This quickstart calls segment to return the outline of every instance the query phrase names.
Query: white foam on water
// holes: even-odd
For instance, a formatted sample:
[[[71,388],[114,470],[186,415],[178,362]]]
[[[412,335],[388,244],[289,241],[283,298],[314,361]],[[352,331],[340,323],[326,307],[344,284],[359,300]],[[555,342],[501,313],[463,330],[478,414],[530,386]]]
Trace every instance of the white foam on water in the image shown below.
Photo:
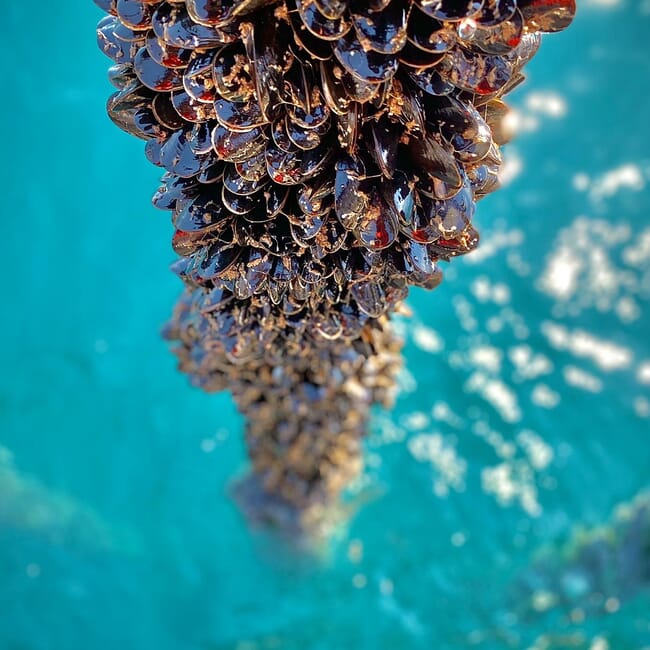
[[[623,250],[622,257],[625,263],[630,266],[636,268],[647,268],[650,264],[650,226],[635,234],[634,241]]]
[[[467,462],[459,456],[454,446],[448,443],[439,432],[419,434],[409,439],[407,446],[410,453],[418,462],[429,462],[435,471],[433,482],[433,490],[435,494],[442,497],[447,495],[450,489],[461,491],[465,488],[465,477],[467,469]]]
[[[591,219],[581,215],[560,232],[547,257],[545,266],[537,283],[537,288],[554,299],[553,314],[557,317],[568,315],[575,316],[585,309],[595,309],[601,312],[612,312],[625,324],[640,318],[641,312],[638,299],[650,296],[650,229],[635,234],[629,224],[623,223],[616,225],[605,219]],[[634,242],[629,242],[634,235]]]
[[[494,466],[484,468],[481,473],[481,482],[483,490],[494,495],[500,505],[508,506],[517,501],[530,516],[539,516],[542,510],[538,500],[538,495],[534,480],[534,473],[528,462],[520,461],[506,461]]]
[[[416,324],[412,330],[412,337],[414,342],[417,347],[427,352],[434,354],[441,352],[444,348],[444,342],[441,336],[433,329],[427,326],[420,324]]]
[[[568,105],[566,99],[556,92],[550,91],[535,91],[529,93],[525,98],[524,102],[526,107],[531,111],[550,118],[559,119],[565,117],[568,112]]]
[[[636,376],[638,383],[646,385],[650,385],[650,360],[645,360],[638,364]]]
[[[588,190],[590,185],[590,178],[587,174],[583,172],[579,172],[574,175],[572,179],[572,185],[576,191],[584,192]]]
[[[515,381],[520,381],[530,379],[534,379],[542,375],[549,374],[553,369],[553,364],[550,359],[541,353],[535,353],[529,344],[521,344],[508,349],[508,357],[515,368]]]
[[[464,295],[458,294],[453,297],[452,304],[460,325],[462,329],[468,332],[474,332],[478,327],[478,322],[474,314],[474,310],[473,306]]]
[[[503,306],[509,303],[511,298],[510,288],[505,284],[500,282],[492,283],[487,276],[483,275],[475,279],[472,283],[470,290],[475,298],[481,303],[492,302],[498,305]]]
[[[447,403],[443,401],[436,401],[431,410],[432,417],[439,422],[443,422],[450,426],[450,427],[459,429],[464,426],[464,420],[459,415],[455,413]]]
[[[560,395],[554,391],[547,385],[543,383],[539,383],[534,386],[531,396],[532,402],[538,406],[549,409],[555,408],[560,403]]]
[[[554,454],[553,450],[538,434],[531,430],[526,429],[519,432],[516,438],[518,444],[524,451],[532,467],[540,471],[546,469],[550,464],[554,458]]]
[[[552,347],[558,350],[565,350],[580,358],[588,358],[604,371],[615,371],[627,368],[632,364],[633,356],[631,349],[598,337],[584,330],[579,329],[571,330],[565,326],[552,321],[543,321],[541,327],[541,331]]]
[[[499,348],[488,345],[476,345],[471,347],[467,354],[469,362],[475,367],[483,369],[494,374],[499,374],[501,370],[503,352]]]
[[[596,393],[601,392],[603,388],[603,383],[601,379],[585,370],[572,365],[568,365],[563,368],[563,375],[565,382],[569,385],[589,392]]]
[[[420,430],[426,428],[429,424],[429,418],[426,413],[419,411],[415,411],[410,413],[402,415],[400,418],[400,425],[409,430]]]
[[[516,393],[500,378],[492,377],[483,371],[477,370],[469,377],[464,386],[464,390],[468,393],[478,393],[483,399],[491,404],[500,415],[504,421],[511,423],[518,422],[522,416]]]
[[[647,398],[642,396],[637,396],[634,401],[634,410],[637,416],[641,418],[650,418],[650,402]]]
[[[591,201],[598,202],[613,196],[623,189],[638,191],[642,190],[645,186],[645,181],[643,173],[641,169],[638,165],[632,163],[628,163],[608,171],[593,180],[590,185],[589,194]]]

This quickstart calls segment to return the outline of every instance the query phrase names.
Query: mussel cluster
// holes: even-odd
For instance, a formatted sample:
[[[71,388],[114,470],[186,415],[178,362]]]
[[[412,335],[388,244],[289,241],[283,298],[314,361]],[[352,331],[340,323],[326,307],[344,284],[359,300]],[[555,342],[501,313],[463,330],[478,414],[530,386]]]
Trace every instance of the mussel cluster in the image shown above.
[[[146,141],[145,156],[166,171],[153,204],[172,213],[173,247],[180,257],[173,267],[187,287],[167,332],[177,342],[181,363],[197,383],[210,390],[230,389],[248,420],[248,439],[253,465],[267,491],[301,508],[337,495],[349,475],[343,458],[358,458],[358,443],[371,402],[382,399],[397,372],[399,348],[386,319],[406,296],[410,285],[434,288],[441,280],[439,262],[475,249],[479,237],[471,222],[477,200],[497,188],[501,145],[507,141],[505,94],[523,80],[521,70],[540,45],[540,32],[559,31],[572,22],[575,0],[94,0],[108,14],[98,25],[99,46],[114,62],[108,76],[117,89],[108,102],[108,114],[120,128]]]
[[[225,350],[239,341],[238,326],[222,325],[231,317],[226,310],[217,311],[214,319],[205,316],[201,306],[206,297],[200,288],[184,294],[166,331],[168,337],[181,343],[176,350],[182,370],[190,375],[197,385],[208,391],[230,389],[239,408],[246,416],[246,441],[253,469],[249,478],[238,486],[236,496],[252,517],[282,522],[285,529],[297,525],[301,530],[310,529],[326,515],[324,508],[362,469],[361,444],[372,403],[390,406],[401,361],[401,343],[391,330],[386,317],[368,320],[359,336],[349,341],[341,338],[321,345],[306,342],[305,337],[287,338],[282,331],[270,332],[271,342],[263,356],[250,355],[246,363],[235,364],[230,361]]]

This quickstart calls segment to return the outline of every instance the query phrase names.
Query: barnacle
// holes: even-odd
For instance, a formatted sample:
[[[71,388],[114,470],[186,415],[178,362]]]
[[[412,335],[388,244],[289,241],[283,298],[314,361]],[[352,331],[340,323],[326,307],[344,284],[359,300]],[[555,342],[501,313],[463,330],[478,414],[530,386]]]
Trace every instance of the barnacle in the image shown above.
[[[522,69],[539,48],[541,31],[557,31],[569,25],[576,8],[571,0],[133,0],[95,0],[108,15],[98,24],[98,46],[115,62],[108,75],[116,90],[107,103],[110,118],[122,129],[146,141],[145,154],[152,163],[166,170],[153,204],[172,213],[173,247],[180,259],[172,266],[187,287],[167,330],[184,370],[205,390],[230,389],[247,420],[247,439],[255,478],[267,494],[301,512],[333,502],[361,465],[359,445],[372,403],[387,401],[399,366],[399,344],[390,330],[389,316],[406,297],[409,285],[433,288],[441,281],[440,262],[473,251],[480,239],[472,223],[476,201],[497,188],[507,109],[501,98],[523,80]]]

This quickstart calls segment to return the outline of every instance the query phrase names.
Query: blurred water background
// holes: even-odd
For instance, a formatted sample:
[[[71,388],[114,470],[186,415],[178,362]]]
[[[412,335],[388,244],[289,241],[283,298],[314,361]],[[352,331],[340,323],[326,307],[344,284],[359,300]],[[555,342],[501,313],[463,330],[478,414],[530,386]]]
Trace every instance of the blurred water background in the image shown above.
[[[101,13],[88,1],[35,7],[26,3],[6,3],[1,20],[4,225],[0,374],[0,649],[5,650],[149,649],[166,650],[370,650],[495,648],[637,650],[650,648],[650,268],[648,89],[650,85],[649,0],[583,0],[575,24],[564,34],[546,37],[541,52],[529,67],[529,82],[514,94],[520,135],[506,150],[505,188],[480,204],[477,219],[484,238],[480,252],[455,262],[435,294],[414,291],[409,303],[415,315],[403,323],[407,365],[395,411],[376,414],[368,444],[368,467],[351,495],[361,509],[328,545],[301,556],[248,525],[224,491],[245,463],[240,419],[227,395],[209,396],[190,388],[158,334],[181,288],[166,266],[171,259],[169,218],[149,205],[160,172],[145,161],[140,143],[113,128],[104,114],[107,62],[96,49],[93,29]]]

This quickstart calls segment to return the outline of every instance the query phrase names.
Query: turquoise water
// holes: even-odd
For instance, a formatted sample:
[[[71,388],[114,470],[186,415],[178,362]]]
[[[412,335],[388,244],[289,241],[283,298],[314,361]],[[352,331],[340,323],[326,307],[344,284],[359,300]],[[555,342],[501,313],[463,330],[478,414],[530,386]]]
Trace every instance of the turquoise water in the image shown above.
[[[301,556],[270,535],[251,530],[225,493],[230,479],[245,468],[240,419],[227,395],[207,396],[189,387],[158,334],[181,287],[166,267],[171,258],[168,217],[148,204],[159,173],[144,160],[141,144],[116,130],[104,115],[107,63],[95,49],[94,25],[100,14],[89,2],[64,4],[37,13],[25,3],[7,3],[0,26],[3,76],[4,263],[0,399],[0,649],[5,650],[149,649],[168,650],[339,650],[555,648],[638,650],[650,647],[650,341],[650,223],[647,216],[650,182],[647,120],[650,8],[647,1],[587,0],[569,33],[547,38],[529,73],[529,83],[514,95],[521,133],[507,152],[507,187],[480,205],[477,221],[484,235],[482,252],[454,263],[436,294],[413,293],[411,318],[403,322],[408,370],[395,411],[376,415],[368,445],[368,468],[350,497],[358,511],[329,544]]]

